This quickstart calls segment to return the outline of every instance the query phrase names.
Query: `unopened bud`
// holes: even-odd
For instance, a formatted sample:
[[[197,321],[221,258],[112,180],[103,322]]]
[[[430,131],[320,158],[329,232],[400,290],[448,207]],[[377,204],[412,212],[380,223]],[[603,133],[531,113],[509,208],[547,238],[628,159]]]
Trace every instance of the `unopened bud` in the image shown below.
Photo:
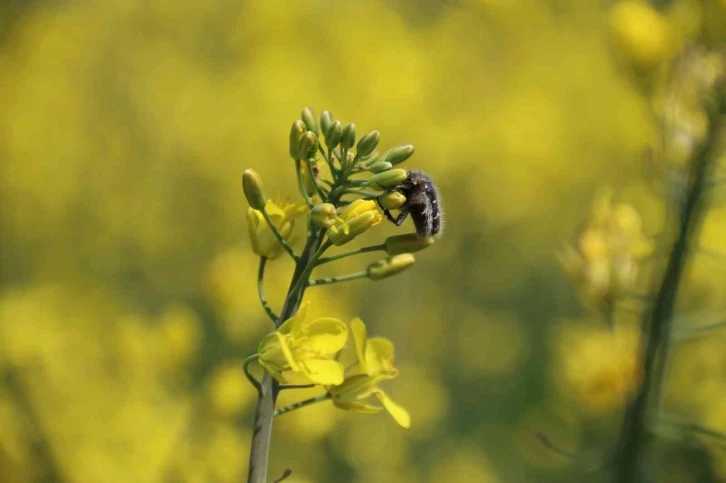
[[[323,134],[327,133],[329,127],[333,121],[333,117],[331,112],[326,110],[326,111],[321,112],[320,123],[321,130]]]
[[[415,149],[413,145],[409,144],[398,146],[388,151],[382,156],[381,160],[389,162],[394,166],[401,163],[409,158],[413,154]]]
[[[357,145],[357,155],[364,157],[370,155],[376,148],[380,140],[380,133],[377,131],[371,131],[363,136],[359,141]]]
[[[297,160],[302,158],[299,148],[300,141],[306,130],[305,124],[300,120],[296,120],[293,124],[291,128],[289,140],[289,151],[290,155],[293,159]]]
[[[435,237],[423,237],[419,238],[415,233],[405,234],[388,237],[385,241],[386,252],[390,255],[397,255],[405,253],[413,253],[424,249],[432,245],[435,241]]]
[[[406,180],[407,176],[407,171],[404,169],[391,169],[375,175],[368,180],[368,184],[371,188],[383,191],[392,188]]]
[[[301,118],[305,125],[308,131],[311,131],[318,135],[320,131],[318,124],[317,117],[311,107],[305,107],[302,112]]]
[[[325,140],[326,146],[330,149],[334,148],[341,142],[342,132],[342,124],[337,120],[333,120],[325,134]]]
[[[384,161],[378,161],[369,166],[368,168],[372,173],[376,174],[392,169],[392,164],[388,162]]]
[[[327,229],[334,224],[337,218],[337,214],[335,206],[329,203],[322,203],[314,206],[311,210],[311,219],[319,226]]]
[[[317,136],[312,131],[308,131],[301,137],[298,149],[302,159],[306,160],[313,154],[314,156],[314,150],[317,149]]]
[[[398,209],[405,204],[406,200],[404,195],[397,191],[390,191],[378,196],[378,203],[382,208],[390,210],[394,209]]]
[[[405,253],[374,262],[367,269],[368,278],[372,280],[376,281],[395,275],[412,266],[415,262],[415,257],[409,253]]]
[[[251,169],[246,169],[243,174],[242,180],[243,190],[250,207],[257,210],[261,210],[265,207],[267,200],[263,190],[262,181],[258,173]]]
[[[344,149],[349,149],[353,147],[355,143],[356,135],[356,128],[353,123],[349,123],[345,125],[342,131],[341,146]]]

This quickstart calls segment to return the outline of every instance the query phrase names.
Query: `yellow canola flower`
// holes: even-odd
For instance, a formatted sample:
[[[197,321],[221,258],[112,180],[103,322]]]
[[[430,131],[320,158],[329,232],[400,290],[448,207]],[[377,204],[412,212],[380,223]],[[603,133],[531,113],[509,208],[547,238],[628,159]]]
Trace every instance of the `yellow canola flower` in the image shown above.
[[[611,301],[619,294],[633,286],[637,275],[638,261],[652,251],[652,247],[643,234],[641,218],[634,208],[626,204],[613,205],[610,193],[604,193],[596,199],[592,212],[584,227],[577,235],[575,244],[567,246],[559,255],[560,261],[567,272],[580,287],[587,299],[595,303]]]
[[[384,407],[398,424],[405,428],[409,428],[411,424],[411,419],[407,410],[395,402],[381,389],[377,386],[380,382],[398,377],[398,371],[394,364],[394,346],[390,340],[383,338],[367,338],[366,325],[357,317],[351,324],[358,361],[346,373],[345,381],[340,385],[328,388],[335,406],[345,410],[361,413],[379,413]],[[373,396],[377,397],[383,407],[370,404],[364,401]]]
[[[657,11],[646,2],[634,1],[620,1],[613,6],[609,15],[611,33],[615,41],[636,66],[642,68],[650,68],[661,62],[669,55],[671,48],[670,30],[666,19]]]
[[[269,259],[275,259],[282,253],[283,247],[274,236],[261,211],[249,208],[247,213],[248,231],[253,252]],[[295,203],[284,203],[280,206],[268,199],[265,208],[273,224],[284,240],[289,241],[294,227],[295,219],[308,211],[307,205],[302,201]]]
[[[370,228],[379,224],[382,220],[382,216],[378,210],[374,201],[370,200],[359,200],[354,201],[342,210],[339,217],[328,230],[328,237],[331,242],[337,246],[347,243]]]
[[[296,315],[287,320],[275,331],[266,335],[258,346],[259,363],[268,373],[281,383],[312,383],[324,385],[340,385],[344,379],[344,366],[332,358],[345,346],[348,336],[348,330],[344,322],[334,318],[323,317],[308,321],[306,315],[309,302],[302,304]]]

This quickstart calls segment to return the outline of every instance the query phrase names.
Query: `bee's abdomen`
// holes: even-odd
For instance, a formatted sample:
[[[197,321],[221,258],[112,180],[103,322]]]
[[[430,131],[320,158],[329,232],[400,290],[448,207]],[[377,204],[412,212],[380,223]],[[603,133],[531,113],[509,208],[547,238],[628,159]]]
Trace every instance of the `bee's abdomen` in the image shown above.
[[[426,189],[426,193],[430,206],[431,228],[431,234],[426,236],[434,235],[438,234],[441,228],[441,212],[439,204],[439,199],[437,191],[433,184],[429,184]]]

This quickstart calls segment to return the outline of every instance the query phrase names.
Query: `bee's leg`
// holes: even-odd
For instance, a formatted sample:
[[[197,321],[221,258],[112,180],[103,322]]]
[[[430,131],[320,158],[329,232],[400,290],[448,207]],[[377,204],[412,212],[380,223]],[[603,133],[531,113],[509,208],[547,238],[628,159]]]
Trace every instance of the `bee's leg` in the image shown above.
[[[395,217],[394,219],[389,210],[383,209],[385,215],[386,215],[387,219],[393,223],[397,226],[399,226],[404,222],[407,217],[409,213],[409,209],[403,209],[396,218]]]

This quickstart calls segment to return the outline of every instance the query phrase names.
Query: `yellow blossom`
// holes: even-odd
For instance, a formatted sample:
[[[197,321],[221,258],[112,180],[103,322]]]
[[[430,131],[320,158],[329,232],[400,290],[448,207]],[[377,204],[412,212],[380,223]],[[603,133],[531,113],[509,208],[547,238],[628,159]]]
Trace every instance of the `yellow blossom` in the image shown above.
[[[665,18],[646,2],[620,1],[614,5],[610,13],[610,27],[614,39],[637,67],[644,68],[650,68],[664,60],[671,50],[669,28]]]
[[[366,328],[362,321],[356,318],[351,324],[358,360],[346,373],[345,381],[340,385],[328,388],[335,406],[349,411],[361,413],[376,413],[385,408],[399,425],[405,428],[409,428],[411,423],[410,415],[403,407],[391,400],[387,394],[377,386],[379,382],[396,378],[399,370],[394,366],[394,346],[390,340],[383,338],[367,338]],[[365,401],[374,395],[384,407],[370,404]]]
[[[344,366],[333,358],[345,345],[348,335],[347,327],[343,322],[335,318],[323,317],[307,321],[306,314],[309,303],[303,303],[295,316],[287,320],[275,331],[265,336],[258,347],[260,365],[277,380],[282,383],[294,382],[333,385],[341,384],[344,379]]]
[[[282,251],[283,247],[278,241],[267,223],[261,211],[249,208],[247,213],[248,229],[252,250],[258,255],[273,259],[278,257]],[[268,199],[265,208],[273,224],[284,240],[289,240],[297,217],[307,212],[307,207],[303,201],[294,204],[284,203],[282,207]]]
[[[354,201],[342,210],[339,218],[328,230],[328,237],[331,242],[338,246],[342,245],[350,241],[371,227],[379,224],[382,220],[382,216],[376,207],[376,203],[371,200],[359,200]]]
[[[633,285],[637,274],[637,261],[651,252],[651,246],[642,233],[642,223],[639,215],[633,207],[625,204],[613,205],[610,194],[606,193],[596,199],[592,212],[586,224],[577,236],[574,244],[565,247],[559,255],[560,260],[568,274],[578,283],[586,298],[591,301],[597,303],[608,301]]]

